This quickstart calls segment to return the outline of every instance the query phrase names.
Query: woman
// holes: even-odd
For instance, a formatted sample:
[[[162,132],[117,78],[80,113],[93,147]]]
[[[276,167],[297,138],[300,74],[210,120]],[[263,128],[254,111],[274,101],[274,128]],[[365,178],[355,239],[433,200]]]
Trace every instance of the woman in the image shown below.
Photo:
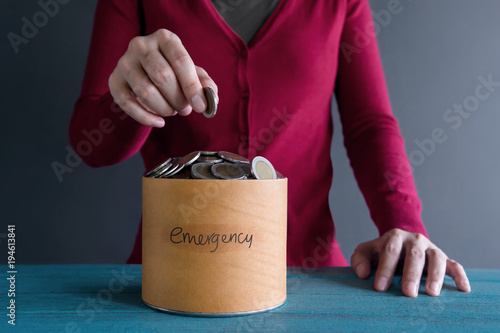
[[[367,278],[371,268],[376,266],[375,289],[382,292],[388,289],[398,263],[403,263],[402,291],[406,296],[416,297],[423,270],[427,269],[426,294],[439,296],[445,273],[453,277],[459,290],[470,292],[468,279],[461,265],[450,259],[428,239],[420,215],[420,206],[398,125],[392,113],[374,31],[368,0],[270,1],[218,1],[101,0],[98,5],[90,53],[81,96],[76,104],[70,130],[71,140],[77,151],[88,130],[106,127],[103,142],[89,152],[79,152],[89,165],[102,166],[117,163],[141,151],[147,171],[170,156],[182,156],[193,150],[226,150],[251,158],[257,155],[266,156],[289,180],[289,191],[287,264],[291,266],[343,266],[347,264],[335,239],[335,230],[327,201],[333,174],[330,158],[330,146],[333,128],[330,107],[333,92],[338,102],[347,151],[358,182],[380,234],[379,238],[359,245],[351,258],[351,264],[360,278]],[[210,120],[200,115],[207,106],[202,90],[205,86],[211,87],[220,99],[217,116]],[[129,263],[141,263],[141,226],[135,244]]]

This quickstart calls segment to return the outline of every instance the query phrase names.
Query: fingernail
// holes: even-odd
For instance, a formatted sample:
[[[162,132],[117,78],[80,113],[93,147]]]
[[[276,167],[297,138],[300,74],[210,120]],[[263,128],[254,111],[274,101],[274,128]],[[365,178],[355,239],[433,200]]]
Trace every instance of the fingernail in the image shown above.
[[[410,291],[415,294],[418,294],[418,285],[414,282],[407,282],[405,286],[405,288],[409,291]]]
[[[158,119],[154,121],[154,127],[156,127],[160,128],[164,126],[165,125],[165,121],[162,119]]]
[[[195,110],[199,112],[204,112],[206,109],[206,105],[201,95],[196,95],[192,100],[192,105]]]
[[[436,293],[440,292],[439,291],[439,283],[437,282],[431,282],[429,285],[429,289]]]
[[[388,279],[386,277],[382,277],[378,279],[377,290],[381,291],[385,291],[388,287]]]

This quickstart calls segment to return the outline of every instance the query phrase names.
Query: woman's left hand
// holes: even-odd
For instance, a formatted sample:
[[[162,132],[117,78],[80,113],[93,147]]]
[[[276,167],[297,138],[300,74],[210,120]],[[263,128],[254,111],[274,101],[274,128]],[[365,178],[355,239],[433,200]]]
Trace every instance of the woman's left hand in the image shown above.
[[[402,281],[402,290],[404,295],[411,297],[417,297],[421,278],[423,272],[427,271],[427,277],[425,285],[425,290],[428,295],[438,296],[441,290],[445,274],[453,278],[458,289],[465,292],[471,292],[469,281],[463,267],[457,262],[448,258],[444,252],[423,235],[418,233],[413,233],[399,229],[392,229],[379,238],[360,244],[355,250],[351,258],[351,265],[360,279],[365,279],[369,276],[372,265],[377,267],[374,284],[376,290],[382,292],[387,290],[390,285],[398,264],[403,264]]]

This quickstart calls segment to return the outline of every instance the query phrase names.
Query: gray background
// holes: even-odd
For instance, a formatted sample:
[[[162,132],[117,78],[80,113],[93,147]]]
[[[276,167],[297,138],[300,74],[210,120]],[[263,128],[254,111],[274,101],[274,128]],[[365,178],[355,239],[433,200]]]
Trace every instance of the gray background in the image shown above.
[[[2,228],[0,232],[1,248],[5,250],[6,224],[17,224],[17,259],[19,263],[123,263],[131,251],[141,212],[141,186],[142,160],[137,156],[117,165],[96,170],[80,164],[60,184],[51,167],[53,161],[64,163],[68,141],[68,126],[74,102],[79,94],[89,43],[96,1],[70,1],[25,45],[15,54],[6,36],[8,32],[20,33],[23,15],[30,18],[40,9],[36,1],[2,0],[0,5],[1,57],[1,118]],[[401,0],[403,12],[392,16],[390,24],[380,30],[378,38],[394,111],[400,123],[408,153],[418,148],[413,140],[429,138],[434,128],[443,128],[449,138],[437,146],[436,151],[413,171],[423,206],[423,218],[432,240],[450,256],[468,267],[500,268],[499,216],[500,210],[500,157],[498,146],[500,139],[500,87],[455,131],[443,119],[444,111],[474,93],[478,76],[492,74],[495,81],[500,81],[499,54],[500,2],[495,0],[469,1],[465,0],[425,1]],[[345,255],[349,257],[357,244],[378,237],[345,155],[338,115],[334,110],[335,124],[332,153],[335,171],[331,202],[339,240]],[[386,9],[389,1],[371,1],[374,11]]]

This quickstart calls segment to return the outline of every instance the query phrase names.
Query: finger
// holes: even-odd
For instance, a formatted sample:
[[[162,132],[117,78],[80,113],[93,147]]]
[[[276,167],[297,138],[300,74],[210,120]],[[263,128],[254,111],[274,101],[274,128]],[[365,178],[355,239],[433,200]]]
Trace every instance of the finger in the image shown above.
[[[158,114],[156,112],[143,103],[141,99],[136,96],[136,99],[143,108],[147,111],[154,114]],[[172,115],[173,116],[177,114],[177,111],[174,111]]]
[[[184,110],[189,104],[181,88],[173,70],[167,61],[159,51],[151,51],[144,56],[140,56],[141,65],[149,78],[154,84],[171,107],[176,110]]]
[[[418,296],[418,291],[422,274],[425,264],[425,251],[422,245],[418,243],[412,242],[405,246],[406,253],[403,270],[402,284],[402,288],[403,294],[410,297],[414,297]]]
[[[376,272],[375,277],[374,285],[376,290],[381,292],[386,291],[389,287],[391,283],[401,255],[403,243],[401,235],[397,234],[392,234],[385,240],[380,252],[380,257],[378,267]]]
[[[130,41],[129,47],[125,55],[119,60],[117,68],[124,78],[128,81],[130,86],[134,87],[130,77],[134,74],[138,73],[147,76],[141,59],[147,59],[149,54],[158,54],[165,63],[166,61],[161,55],[158,49],[158,44],[153,36],[137,36]],[[146,100],[142,98],[137,99],[146,109],[150,110],[155,109],[154,112],[164,116],[175,115],[176,113],[168,102],[168,101],[163,102],[160,98],[156,98],[157,107],[154,108],[150,106],[156,102],[153,100]],[[143,84],[146,94],[148,89],[154,90],[150,88],[146,88],[149,85]],[[153,94],[157,96],[156,92],[152,91]],[[148,76],[148,81],[152,82],[150,78]]]
[[[143,105],[145,105],[159,115],[165,117],[172,116],[175,110],[170,106],[158,89],[149,78],[144,71],[139,65],[136,70],[121,74],[122,75],[134,93]]]
[[[196,66],[196,68],[197,74],[203,87],[210,87],[214,92],[216,96],[216,102],[219,103],[218,88],[216,84],[204,69],[200,67]]]
[[[369,276],[371,268],[371,252],[372,254],[371,246],[372,248],[371,242],[366,242],[358,245],[351,257],[350,262],[352,267],[360,279],[365,279]]]
[[[427,276],[426,281],[425,290],[428,295],[434,296],[438,296],[441,290],[445,274],[447,257],[442,251],[436,248],[431,248],[426,251],[427,265]]]
[[[462,265],[455,261],[450,259],[447,260],[446,269],[446,275],[447,275],[453,278],[458,289],[465,292],[470,292],[471,290],[470,284],[464,269]]]
[[[161,52],[172,68],[185,96],[195,111],[201,113],[205,111],[207,103],[202,90],[202,86],[198,77],[193,61],[177,36],[169,31],[162,29],[157,32],[160,36],[160,40],[159,47]]]
[[[159,116],[149,112],[144,108],[141,105],[136,99],[136,97],[130,89],[124,80],[122,84],[114,82],[109,84],[115,86],[110,90],[116,104],[125,112],[131,117],[138,122],[143,125],[160,128],[165,125],[164,119]],[[111,77],[109,81],[112,81]]]

